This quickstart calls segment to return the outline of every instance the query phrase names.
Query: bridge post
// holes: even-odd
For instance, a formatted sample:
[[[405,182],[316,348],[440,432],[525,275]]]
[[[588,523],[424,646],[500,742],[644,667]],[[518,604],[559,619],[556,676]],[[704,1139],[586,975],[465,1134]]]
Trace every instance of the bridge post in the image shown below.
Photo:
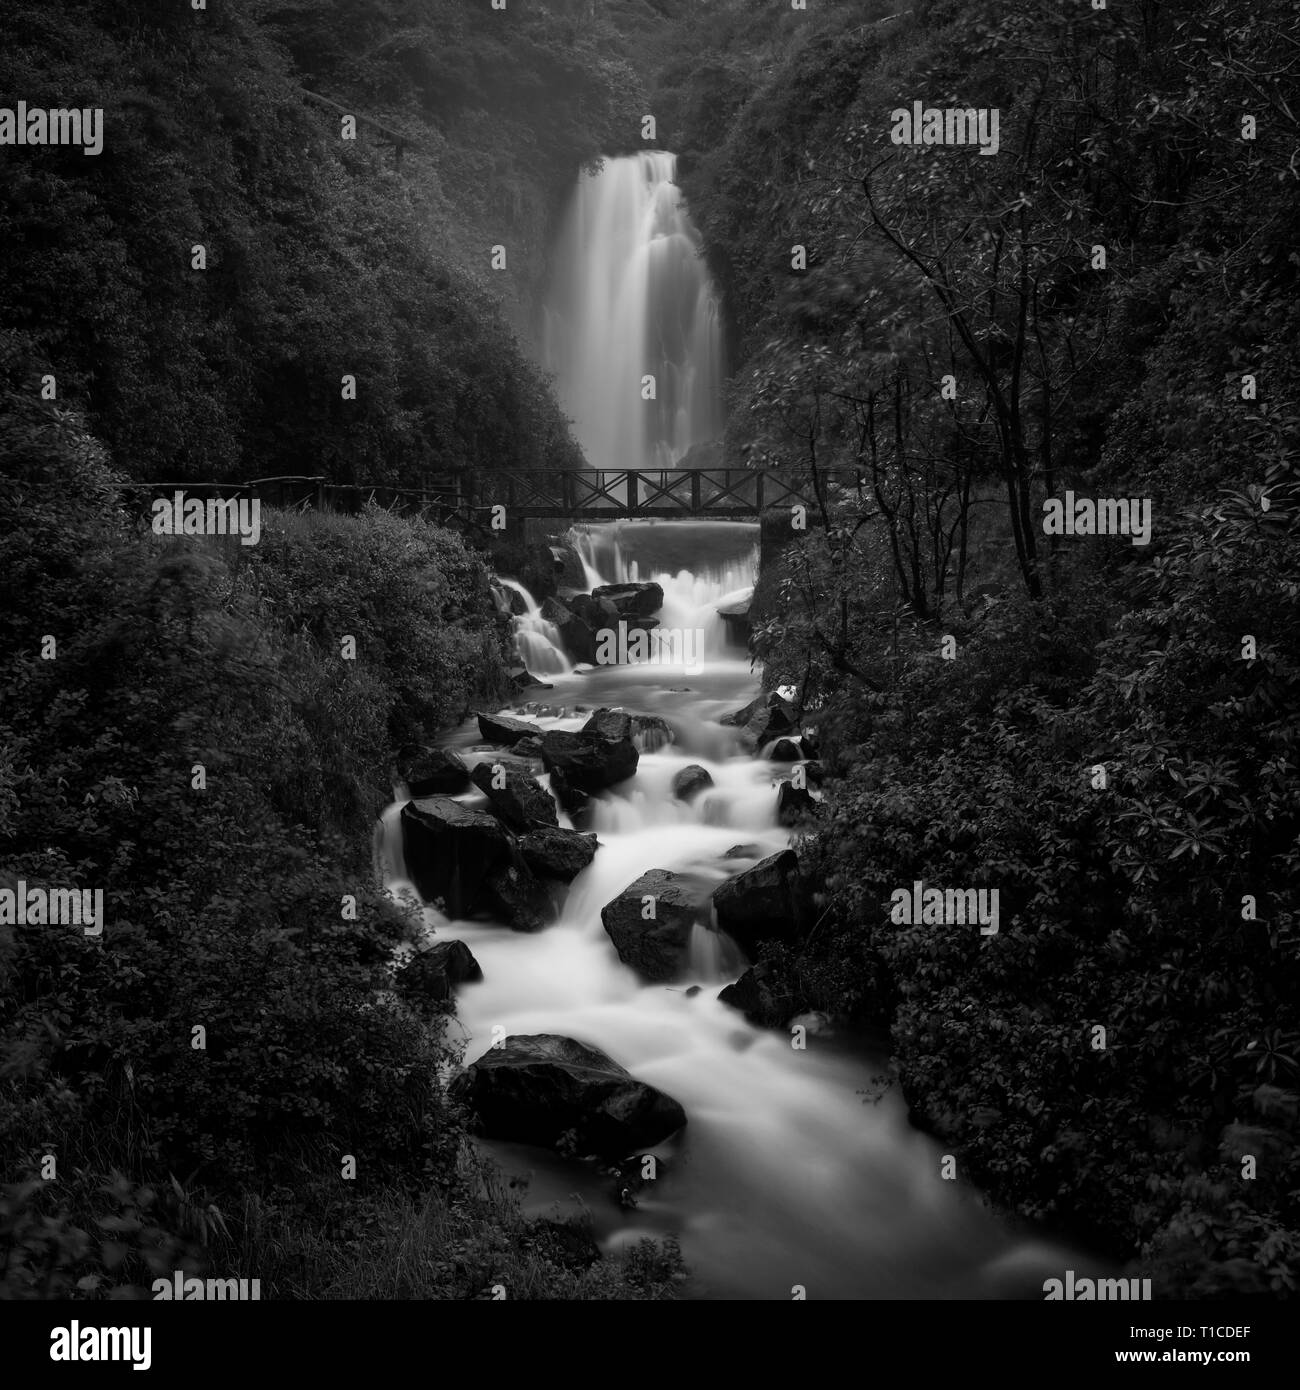
[[[640,502],[639,495],[639,473],[629,470],[626,475],[627,479],[628,508],[630,514],[635,515],[639,509]]]
[[[760,519],[762,518],[764,507],[764,478],[765,474],[763,470],[759,470],[757,475],[756,492],[757,511]]]
[[[571,515],[574,509],[573,485],[574,481],[571,470],[566,469],[561,472],[561,489],[562,505],[567,516]]]
[[[691,475],[691,507],[692,515],[697,516],[701,513],[701,475],[697,468]]]

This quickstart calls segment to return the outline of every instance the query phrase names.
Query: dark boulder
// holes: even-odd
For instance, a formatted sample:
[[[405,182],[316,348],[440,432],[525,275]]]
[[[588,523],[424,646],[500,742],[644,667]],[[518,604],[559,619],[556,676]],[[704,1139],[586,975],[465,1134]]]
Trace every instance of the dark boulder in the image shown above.
[[[596,658],[596,641],[593,629],[568,607],[552,597],[545,601],[540,611],[541,617],[555,626],[570,657],[577,662],[594,663]]]
[[[480,712],[477,716],[480,732],[486,742],[511,747],[525,737],[534,736],[540,739],[545,731],[539,725],[507,715],[490,715]]]
[[[601,586],[592,590],[592,597],[597,600],[605,599],[612,603],[621,617],[643,616],[648,617],[657,613],[663,608],[664,596],[662,588],[657,582],[638,582]]]
[[[406,785],[412,797],[455,794],[467,790],[470,780],[469,769],[457,753],[451,750],[412,744],[403,746],[396,758],[396,774]]]
[[[698,891],[687,880],[669,870],[655,869],[642,875],[602,909],[602,921],[622,961],[650,980],[667,981],[676,978],[683,969],[692,928],[697,921],[707,925],[708,914]],[[646,917],[646,899],[653,900],[653,918]]]
[[[542,741],[542,756],[544,765],[549,772],[561,771],[568,786],[588,793],[595,792],[623,781],[635,774],[640,756],[630,739],[611,740],[588,732],[573,733],[553,730],[545,734]]]
[[[714,781],[708,770],[699,765],[692,764],[682,769],[674,776],[672,787],[674,798],[688,802],[699,793],[714,786]]]
[[[397,978],[399,994],[412,1001],[441,1003],[450,999],[454,985],[482,980],[482,970],[469,948],[461,941],[436,942],[413,956],[399,972]]]
[[[675,740],[671,728],[662,717],[628,713],[618,709],[600,708],[591,715],[581,732],[598,734],[606,739],[617,740],[631,739],[640,751],[653,752]]]
[[[550,772],[551,788],[559,803],[575,822],[586,814],[589,808],[590,798],[588,793],[572,785],[562,770],[557,767]]]
[[[513,689],[520,691],[528,689],[550,690],[554,688],[551,684],[541,681],[523,666],[518,666],[510,669],[508,676]]]
[[[719,723],[743,728],[750,737],[758,743],[791,734],[795,731],[794,708],[774,690],[765,696],[760,696],[742,709],[722,718]]]
[[[797,935],[803,919],[804,904],[796,853],[784,850],[762,860],[723,883],[714,892],[712,900],[719,929],[731,936],[752,959],[757,955],[760,943],[765,940],[790,941]]]
[[[520,838],[519,845],[527,866],[539,877],[571,882],[594,858],[598,844],[596,836],[572,830],[548,827],[534,828]]]
[[[540,760],[541,756],[542,740],[540,735],[529,735],[520,739],[512,746],[511,751],[516,757]]]
[[[624,711],[602,708],[592,713],[580,732],[596,734],[603,738],[618,741],[632,738],[633,729],[633,717]]]
[[[520,855],[518,861],[496,867],[484,880],[481,897],[482,908],[514,930],[524,932],[540,931],[555,919],[554,903],[546,886],[535,877]]]
[[[672,729],[664,718],[657,716],[638,715],[633,717],[633,740],[639,751],[653,753],[676,740]]]
[[[502,1045],[490,1049],[451,1083],[450,1094],[471,1112],[474,1131],[485,1137],[616,1159],[662,1142],[686,1122],[684,1110],[674,1099],[638,1080],[598,1049],[556,1034],[508,1037]]]
[[[501,763],[479,762],[471,774],[473,782],[489,799],[493,813],[515,831],[524,831],[535,825],[559,826],[554,798],[530,775]]]
[[[796,788],[789,780],[783,780],[779,785],[777,799],[777,809],[778,823],[784,827],[789,827],[797,824],[805,818],[816,814],[818,804],[806,788]]]
[[[740,1010],[748,1021],[760,1027],[781,1027],[798,1010],[799,1002],[771,965],[762,961],[746,971],[736,982],[723,989],[718,996],[719,1001]]]
[[[485,884],[492,872],[521,861],[514,839],[495,817],[480,811],[469,810],[457,802],[442,796],[414,800],[403,806],[400,816],[407,869],[419,893],[426,902],[442,901],[449,916],[463,917],[482,907]]]
[[[617,607],[607,599],[597,599],[588,594],[575,594],[566,599],[566,606],[594,632],[599,632],[602,628],[615,627],[620,617]]]
[[[798,742],[786,736],[776,740],[767,755],[770,761],[785,762],[796,762],[801,760],[803,756],[802,750]]]

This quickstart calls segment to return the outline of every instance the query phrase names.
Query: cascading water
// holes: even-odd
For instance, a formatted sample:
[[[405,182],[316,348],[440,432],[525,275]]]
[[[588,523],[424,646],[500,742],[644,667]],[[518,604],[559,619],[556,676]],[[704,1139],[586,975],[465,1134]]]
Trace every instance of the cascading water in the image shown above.
[[[544,327],[546,366],[557,375],[561,398],[591,467],[609,469],[665,468],[676,464],[695,446],[718,438],[722,432],[723,335],[720,301],[701,256],[701,243],[675,184],[675,156],[662,150],[606,160],[598,173],[581,178],[556,248],[557,272]],[[653,378],[653,399],[648,399],[647,378]]]
[[[555,625],[542,617],[539,605],[522,583],[506,578],[499,578],[496,582],[519,596],[525,607],[525,613],[513,615],[513,631],[517,655],[530,673],[538,677],[571,672],[572,665],[564,651],[561,635]]]
[[[638,1077],[681,1101],[689,1120],[679,1136],[658,1148],[660,1175],[638,1193],[636,1211],[619,1208],[607,1177],[544,1151],[484,1140],[484,1146],[507,1170],[529,1174],[528,1211],[572,1211],[575,1193],[591,1212],[597,1237],[610,1249],[645,1235],[677,1234],[700,1297],[790,1298],[796,1284],[812,1298],[1041,1296],[1042,1280],[1065,1269],[1098,1272],[1087,1256],[1014,1235],[959,1184],[942,1180],[939,1145],[912,1128],[894,1091],[873,1103],[862,1094],[886,1063],[852,1039],[814,1033],[798,1051],[787,1033],[757,1029],[716,996],[744,967],[738,947],[710,930],[694,932],[678,983],[649,985],[621,961],[601,922],[601,908],[645,871],[662,867],[714,884],[788,845],[791,835],[776,823],[775,768],[741,749],[739,731],[716,721],[758,693],[747,655],[717,628],[706,645],[699,673],[654,663],[554,676],[546,712],[525,711],[545,728],[578,730],[593,707],[616,706],[664,717],[675,735],[671,744],[641,755],[635,777],[596,798],[591,824],[601,848],[572,885],[557,922],[533,935],[484,921],[448,921],[430,908],[424,914],[437,939],[467,942],[483,969],[484,980],[458,990],[457,1013],[469,1037],[467,1062],[484,1053],[497,1026],[508,1034],[557,1033],[599,1047]],[[682,523],[595,527],[574,537],[592,581],[654,580],[681,604],[677,617],[686,622],[751,580],[756,527]],[[705,766],[715,784],[688,804],[673,798],[673,777],[691,762]],[[501,756],[468,724],[448,740],[471,763]],[[391,892],[409,892],[399,846],[381,854]],[[390,807],[384,836],[400,834]],[[473,792],[459,799],[479,807],[485,800]]]

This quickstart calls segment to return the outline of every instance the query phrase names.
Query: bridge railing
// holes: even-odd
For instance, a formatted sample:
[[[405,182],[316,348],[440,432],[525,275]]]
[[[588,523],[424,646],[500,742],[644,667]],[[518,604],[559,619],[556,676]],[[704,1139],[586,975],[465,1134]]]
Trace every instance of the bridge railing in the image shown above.
[[[527,470],[499,469],[427,474],[416,487],[328,483],[322,475],[285,475],[232,483],[182,481],[125,483],[119,488],[127,505],[144,512],[154,498],[170,496],[175,491],[202,497],[258,497],[266,506],[356,513],[369,503],[408,513],[428,514],[437,520],[490,524],[492,508],[502,506],[509,517],[597,519],[696,517],[757,517],[768,510],[804,505],[815,523],[818,486],[828,501],[864,493],[868,479],[858,470],[818,470],[816,487],[808,471],[757,469],[706,468],[654,470]]]

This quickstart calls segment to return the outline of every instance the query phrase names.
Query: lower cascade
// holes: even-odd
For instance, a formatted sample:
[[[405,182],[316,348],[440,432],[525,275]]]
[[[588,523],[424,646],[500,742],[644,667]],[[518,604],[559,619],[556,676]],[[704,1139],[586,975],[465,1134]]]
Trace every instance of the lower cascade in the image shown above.
[[[816,799],[808,762],[815,736],[784,724],[780,696],[764,697],[732,618],[743,613],[755,572],[756,526],[683,521],[592,526],[572,536],[591,599],[557,595],[550,612],[621,621],[696,635],[692,662],[667,642],[617,665],[577,659],[547,609],[513,581],[519,659],[549,687],[520,693],[520,707],[484,713],[442,741],[449,763],[458,755],[471,775],[454,791],[423,797],[412,774],[382,818],[378,855],[389,892],[408,901],[423,896],[428,968],[467,1032],[466,1071],[451,1085],[482,1121],[482,1146],[505,1170],[530,1177],[524,1206],[532,1215],[588,1213],[607,1252],[645,1237],[677,1237],[700,1298],[1043,1298],[1044,1281],[1066,1269],[1107,1273],[1079,1252],[1015,1231],[962,1182],[943,1179],[943,1147],[911,1126],[897,1089],[876,1085],[888,1061],[821,1015],[746,1020],[780,1008],[746,971],[764,939],[801,924],[788,804],[793,786]]]

